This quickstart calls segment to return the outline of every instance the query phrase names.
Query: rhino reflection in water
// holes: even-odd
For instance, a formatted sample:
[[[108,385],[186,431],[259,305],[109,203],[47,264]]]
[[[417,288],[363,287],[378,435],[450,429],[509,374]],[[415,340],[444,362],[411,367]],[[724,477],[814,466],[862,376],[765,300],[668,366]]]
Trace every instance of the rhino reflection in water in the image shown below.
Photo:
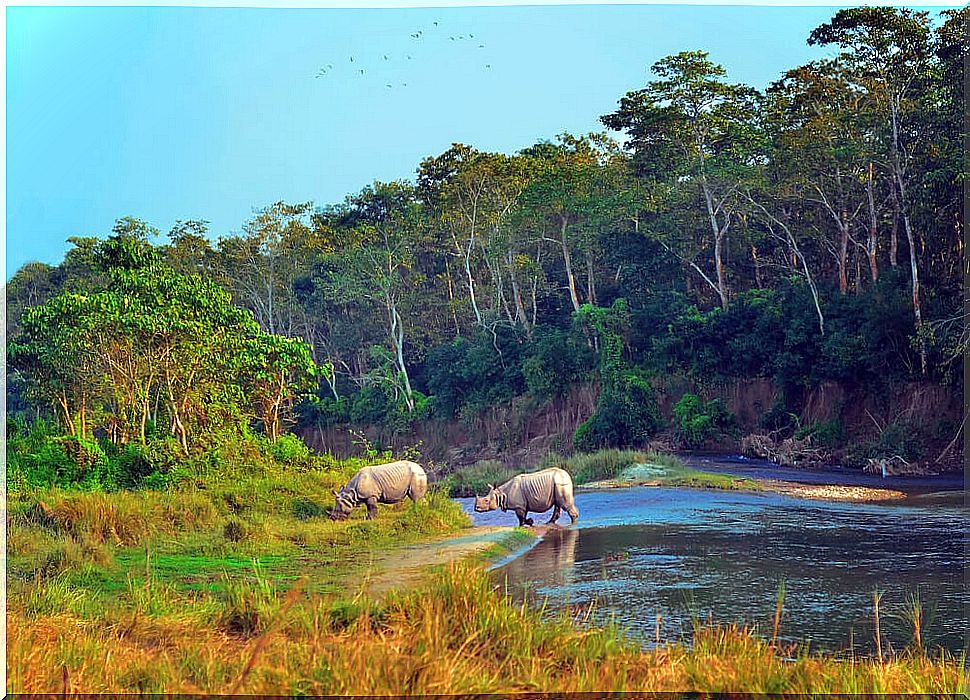
[[[502,568],[499,572],[502,577],[507,577],[508,582],[534,582],[541,586],[566,586],[572,583],[575,570],[576,552],[581,530],[573,528],[556,528],[547,532],[541,541],[524,555],[515,558]]]
[[[347,518],[354,508],[361,504],[366,505],[369,520],[377,516],[377,503],[392,504],[400,502],[407,497],[416,502],[425,496],[428,488],[427,475],[421,466],[413,462],[403,460],[395,462],[362,468],[340,491],[333,491],[335,498],[335,506],[330,515],[332,520],[342,520]]]
[[[519,521],[519,525],[533,525],[533,520],[527,517],[529,512],[542,513],[553,507],[553,513],[547,523],[551,524],[557,521],[564,509],[569,515],[573,524],[578,520],[579,512],[575,504],[573,494],[573,483],[570,474],[561,468],[553,467],[535,473],[519,474],[497,488],[489,484],[489,493],[482,497],[475,496],[475,512],[484,512],[499,509],[503,511],[514,511]]]

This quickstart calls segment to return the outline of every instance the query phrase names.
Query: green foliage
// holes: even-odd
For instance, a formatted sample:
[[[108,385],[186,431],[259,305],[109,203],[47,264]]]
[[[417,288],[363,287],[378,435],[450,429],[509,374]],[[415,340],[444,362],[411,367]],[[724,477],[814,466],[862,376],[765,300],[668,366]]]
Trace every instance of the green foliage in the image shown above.
[[[807,426],[803,426],[795,430],[793,437],[799,440],[810,437],[813,443],[824,448],[834,448],[843,444],[846,437],[845,425],[837,417],[826,421],[816,421]]]
[[[901,420],[886,425],[875,440],[865,441],[852,446],[846,456],[846,460],[851,466],[863,467],[868,459],[891,458],[897,456],[909,462],[914,462],[925,456],[925,445],[920,427],[908,421]]]
[[[264,448],[273,459],[280,463],[295,466],[303,466],[308,464],[310,460],[310,450],[304,442],[296,435],[287,433],[279,436],[276,440],[265,443]]]
[[[601,393],[594,414],[578,427],[573,437],[573,445],[583,452],[605,447],[622,447],[642,444],[662,428],[663,424],[653,389],[645,372],[628,364],[623,357],[623,335],[627,332],[630,320],[628,307],[623,299],[619,299],[608,309],[584,306],[577,315],[578,321],[587,323],[587,329],[597,334],[600,350]]]
[[[535,396],[541,399],[547,399],[564,396],[571,385],[586,378],[594,365],[595,359],[590,348],[573,334],[560,329],[541,327],[537,328],[522,365],[522,373],[528,390]]]
[[[515,332],[507,328],[497,327],[494,334],[485,332],[479,333],[471,340],[460,338],[451,343],[432,349],[424,366],[423,383],[433,397],[436,415],[453,416],[465,407],[473,411],[499,403],[507,402],[525,390],[521,357],[522,347]]]
[[[701,447],[707,440],[717,438],[723,435],[733,433],[735,429],[735,418],[728,410],[721,399],[714,399],[705,403],[695,394],[685,393],[673,408],[680,433],[686,445],[691,448]]]
[[[578,454],[566,459],[553,455],[549,455],[540,463],[540,467],[558,466],[569,472],[576,484],[581,484],[610,479],[617,477],[622,471],[632,465],[648,461],[648,455],[637,451],[614,449],[602,449],[588,454]]]

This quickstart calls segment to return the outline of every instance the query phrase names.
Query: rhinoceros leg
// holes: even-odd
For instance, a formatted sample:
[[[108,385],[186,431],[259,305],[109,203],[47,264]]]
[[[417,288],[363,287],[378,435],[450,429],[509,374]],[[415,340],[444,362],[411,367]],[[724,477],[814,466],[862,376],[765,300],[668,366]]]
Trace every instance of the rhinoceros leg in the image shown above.
[[[515,512],[519,520],[519,526],[531,526],[534,524],[532,519],[526,517],[529,511],[522,509],[516,509]]]
[[[372,497],[365,500],[365,504],[367,508],[368,513],[367,518],[372,519],[376,518],[377,514],[377,497]]]
[[[578,508],[574,505],[576,504],[572,504],[566,508],[567,512],[570,516],[571,520],[571,523],[575,524],[579,517],[579,513]]]
[[[552,524],[556,522],[561,515],[561,509],[559,505],[555,505],[552,515],[546,524]]]

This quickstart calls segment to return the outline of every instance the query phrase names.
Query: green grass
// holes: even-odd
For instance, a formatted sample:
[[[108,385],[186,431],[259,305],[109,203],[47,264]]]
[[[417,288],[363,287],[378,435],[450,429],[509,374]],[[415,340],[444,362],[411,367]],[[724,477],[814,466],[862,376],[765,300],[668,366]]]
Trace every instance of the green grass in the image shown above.
[[[444,480],[444,486],[452,497],[467,497],[486,494],[488,483],[499,485],[517,474],[554,466],[561,467],[570,473],[576,486],[605,481],[631,485],[642,484],[686,488],[704,488],[734,490],[754,490],[759,488],[756,480],[690,469],[675,455],[629,450],[605,449],[590,453],[579,453],[567,458],[554,453],[548,455],[535,467],[516,470],[495,461],[482,461],[453,473]]]
[[[442,480],[442,486],[447,489],[449,495],[454,498],[466,498],[485,494],[488,490],[488,484],[499,485],[511,478],[518,472],[514,469],[494,460],[483,460],[464,468],[457,470]]]
[[[517,527],[504,536],[497,542],[478,553],[473,556],[470,560],[481,563],[490,562],[507,555],[521,548],[535,540],[535,535],[528,529],[521,527]]]

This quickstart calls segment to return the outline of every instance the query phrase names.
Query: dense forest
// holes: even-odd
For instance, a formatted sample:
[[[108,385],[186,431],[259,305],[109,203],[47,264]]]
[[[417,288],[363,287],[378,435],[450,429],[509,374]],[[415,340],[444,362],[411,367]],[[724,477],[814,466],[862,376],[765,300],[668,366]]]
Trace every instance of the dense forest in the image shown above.
[[[852,431],[839,414],[808,426],[799,418],[809,393],[828,382],[841,386],[847,396],[892,396],[905,384],[933,385],[951,397],[962,395],[966,333],[963,278],[964,78],[968,9],[931,15],[906,9],[867,7],[840,11],[807,38],[837,56],[790,69],[763,91],[735,83],[706,51],[687,51],[658,60],[647,84],[620,97],[615,111],[600,117],[605,133],[557,136],[512,154],[490,153],[460,143],[419,163],[414,181],[376,182],[338,204],[277,203],[257,211],[238,234],[220,235],[201,221],[179,221],[163,240],[151,224],[126,216],[105,239],[76,237],[61,264],[27,263],[7,284],[10,428],[13,434],[60,435],[50,448],[72,457],[76,470],[34,466],[31,478],[70,481],[92,453],[122,455],[131,484],[233,436],[256,433],[270,443],[289,444],[288,429],[374,424],[404,435],[419,421],[460,419],[525,398],[535,406],[564,397],[580,383],[597,386],[595,410],[576,428],[570,450],[640,445],[667,431],[689,447],[726,434],[740,438],[734,415],[706,389],[738,380],[768,379],[777,390],[775,404],[763,407],[758,427],[776,437],[845,447]],[[960,416],[872,418],[866,443],[853,454],[857,463],[879,456],[931,461],[960,430]],[[681,376],[696,389],[678,400],[671,419],[658,408],[657,380]]]

